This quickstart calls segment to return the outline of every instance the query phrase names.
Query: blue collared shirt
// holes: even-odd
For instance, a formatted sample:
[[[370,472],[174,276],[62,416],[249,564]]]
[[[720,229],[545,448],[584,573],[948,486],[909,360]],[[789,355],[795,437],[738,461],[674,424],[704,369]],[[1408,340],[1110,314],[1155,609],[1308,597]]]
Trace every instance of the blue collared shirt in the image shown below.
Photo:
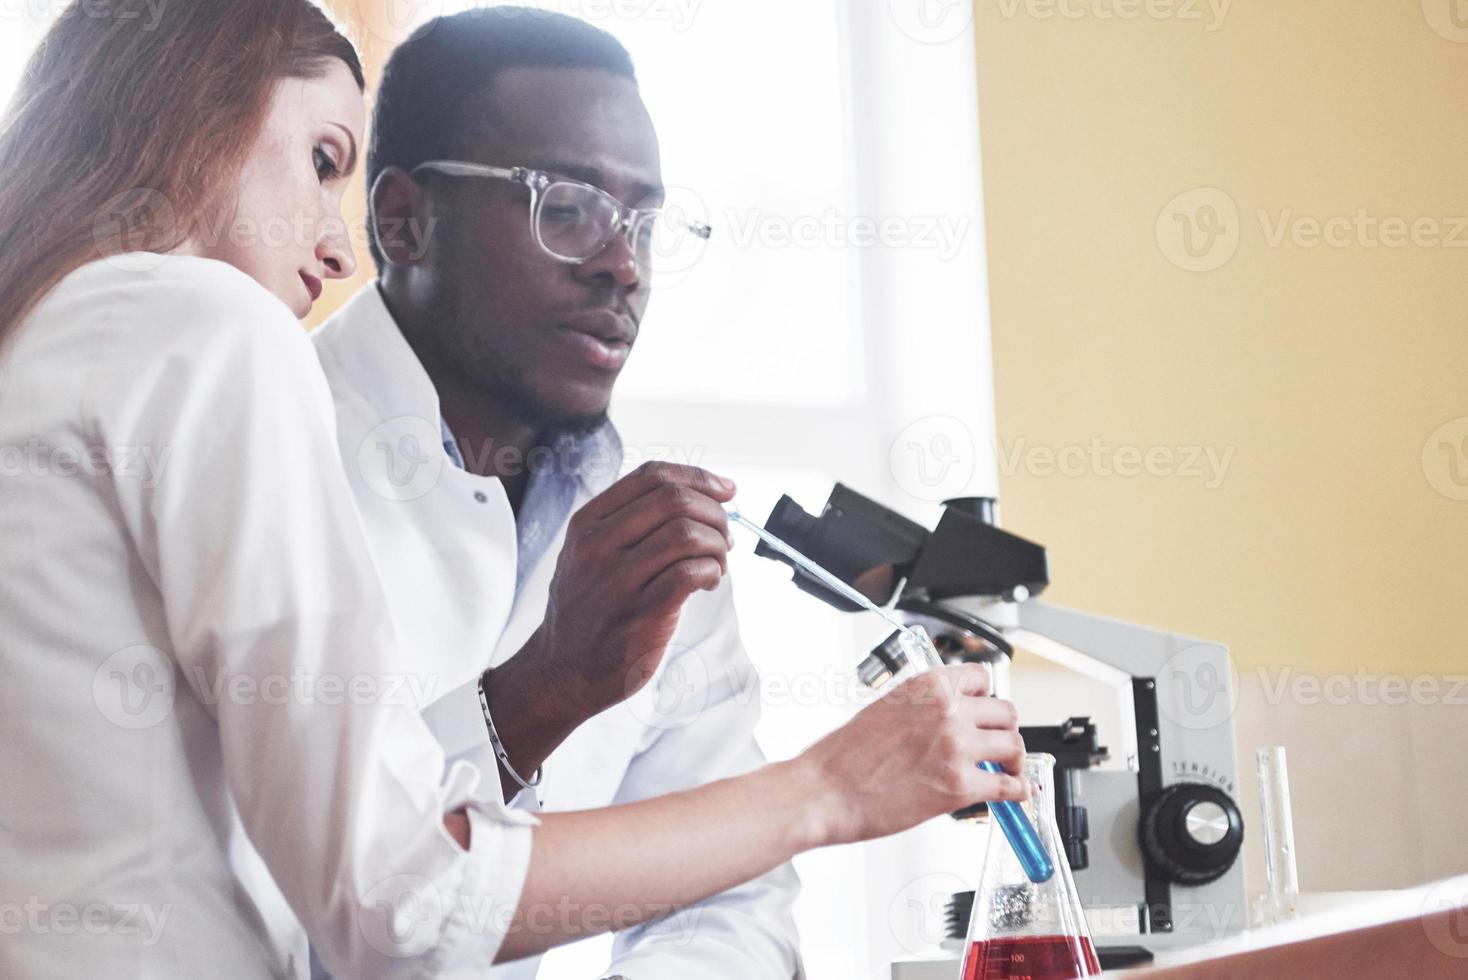
[[[622,444],[611,421],[607,421],[591,432],[577,435],[565,434],[556,438],[551,445],[532,448],[519,465],[528,467],[530,476],[521,505],[516,515],[517,546],[516,594],[556,538],[560,527],[569,520],[579,491],[583,486],[593,493],[619,473],[623,458]],[[462,453],[446,420],[441,417],[441,436],[445,451],[456,467],[467,469]]]

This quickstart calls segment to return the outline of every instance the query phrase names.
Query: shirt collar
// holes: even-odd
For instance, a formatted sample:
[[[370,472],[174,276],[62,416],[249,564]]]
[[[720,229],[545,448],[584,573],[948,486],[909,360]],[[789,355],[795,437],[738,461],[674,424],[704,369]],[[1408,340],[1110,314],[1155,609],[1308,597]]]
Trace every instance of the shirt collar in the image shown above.
[[[586,433],[564,433],[556,437],[549,446],[532,449],[529,465],[537,469],[546,469],[555,474],[574,478],[592,495],[599,493],[618,478],[625,454],[620,436],[609,419],[596,428]],[[465,470],[465,464],[456,439],[446,420],[440,415],[439,423],[444,450],[456,467]]]
[[[404,419],[420,420],[430,432],[437,429],[441,413],[438,394],[427,372],[397,326],[374,281],[355,293],[343,307],[320,327],[313,337],[319,356],[335,363],[338,374],[350,380],[355,392],[370,408],[372,416],[385,420]]]
[[[342,362],[384,419],[403,416],[424,420],[441,431],[445,450],[460,471],[466,466],[442,413],[438,394],[427,372],[404,337],[381,295],[379,283],[375,280],[357,292],[340,311],[319,329],[318,348]],[[548,446],[531,451],[538,457],[526,461],[533,467],[552,467],[555,473],[574,476],[591,495],[599,493],[618,479],[624,459],[623,442],[609,419],[590,432],[561,434]]]

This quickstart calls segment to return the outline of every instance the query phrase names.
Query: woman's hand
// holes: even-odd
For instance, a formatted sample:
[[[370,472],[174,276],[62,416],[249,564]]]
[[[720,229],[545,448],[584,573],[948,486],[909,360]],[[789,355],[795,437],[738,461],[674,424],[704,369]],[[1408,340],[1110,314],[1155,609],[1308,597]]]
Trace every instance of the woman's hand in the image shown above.
[[[809,848],[869,839],[901,831],[927,819],[984,800],[1023,800],[1028,788],[1016,775],[985,773],[976,767],[980,761],[995,761],[1011,773],[1019,773],[1024,751],[1013,705],[988,697],[989,672],[979,664],[941,668],[910,680],[860,712],[854,719],[792,760],[681,792],[601,810],[541,814],[519,911],[556,907],[571,895],[584,907],[632,909],[648,917],[707,898],[758,876]],[[518,917],[500,950],[500,962],[525,956],[595,931],[583,923],[563,923],[559,929],[530,928]]]
[[[908,680],[792,761],[806,772],[814,791],[812,838],[820,844],[838,844],[866,840],[905,830],[927,819],[982,801],[1026,799],[1029,788],[1019,776],[1024,754],[1015,708],[1010,702],[988,697],[991,673],[981,664],[965,664],[936,669]],[[991,774],[976,768],[980,761],[996,761],[1007,773]]]

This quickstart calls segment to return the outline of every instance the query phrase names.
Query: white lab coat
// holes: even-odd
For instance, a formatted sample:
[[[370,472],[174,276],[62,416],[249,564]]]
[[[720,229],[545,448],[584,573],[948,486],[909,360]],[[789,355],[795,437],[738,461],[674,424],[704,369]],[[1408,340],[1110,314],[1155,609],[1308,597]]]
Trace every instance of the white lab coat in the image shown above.
[[[442,450],[438,396],[426,372],[399,331],[374,284],[369,284],[312,336],[337,404],[340,446],[388,589],[396,626],[431,663],[418,668],[442,680],[439,691],[457,687],[425,714],[450,756],[470,747],[482,752],[484,727],[473,686],[480,673],[515,656],[543,619],[555,562],[566,528],[554,528],[555,540],[526,578],[507,620],[485,591],[514,580],[517,541],[513,515],[499,480],[459,470]],[[698,593],[686,604],[667,657],[654,679],[631,699],[585,722],[547,759],[538,798],[547,810],[583,809],[648,798],[756,768],[765,761],[751,734],[760,711],[757,676],[740,642],[728,581],[713,593]],[[634,980],[784,980],[800,974],[797,938],[790,909],[799,884],[789,865],[678,914],[619,934],[608,974],[622,973]],[[535,977],[538,958],[495,969],[494,980]],[[616,473],[602,473],[582,485],[575,508],[612,483]],[[529,793],[521,793],[516,805],[535,806]]]
[[[213,260],[138,254],[83,266],[55,287],[0,354],[0,975],[9,980],[79,978],[256,980],[307,976],[307,930],[330,968],[346,977],[484,977],[502,940],[504,918],[480,913],[516,905],[528,866],[533,816],[504,809],[496,776],[462,760],[450,767],[419,715],[410,657],[399,651],[385,596],[338,456],[330,397],[308,340],[285,306],[242,272]],[[444,811],[469,804],[473,849],[462,852],[441,827]],[[508,616],[501,598],[485,602],[486,621]],[[507,583],[488,580],[483,595],[504,597]]]

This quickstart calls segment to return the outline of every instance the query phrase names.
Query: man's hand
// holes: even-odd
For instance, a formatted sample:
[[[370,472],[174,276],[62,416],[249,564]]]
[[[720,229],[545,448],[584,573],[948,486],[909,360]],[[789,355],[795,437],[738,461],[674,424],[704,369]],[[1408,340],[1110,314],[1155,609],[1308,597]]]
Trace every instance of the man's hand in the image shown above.
[[[683,603],[696,591],[716,589],[726,572],[732,539],[723,505],[734,498],[735,484],[700,468],[648,462],[595,498],[572,517],[551,586],[548,610],[540,631],[545,668],[557,671],[587,717],[630,697],[651,678],[674,632]]]
[[[545,620],[523,649],[501,667],[489,672],[485,684],[496,726],[518,772],[527,778],[552,750],[583,721],[633,695],[653,676],[677,625],[682,605],[695,591],[716,589],[725,574],[732,541],[723,505],[734,498],[735,484],[700,468],[656,462],[645,464],[593,499],[572,517],[553,577]]]

